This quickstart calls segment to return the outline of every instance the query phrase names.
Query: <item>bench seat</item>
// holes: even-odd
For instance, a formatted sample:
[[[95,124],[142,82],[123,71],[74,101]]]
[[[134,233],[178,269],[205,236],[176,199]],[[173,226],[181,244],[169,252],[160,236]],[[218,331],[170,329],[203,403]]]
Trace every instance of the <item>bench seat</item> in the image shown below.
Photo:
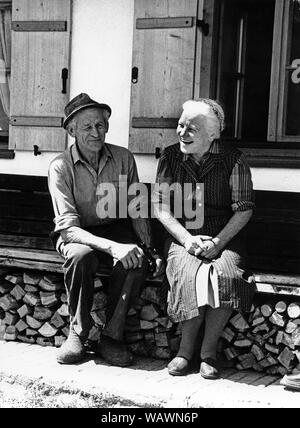
[[[257,208],[253,217],[242,233],[248,246],[249,258],[249,267],[254,273],[258,293],[268,293],[300,296],[300,197],[299,193],[256,191],[256,202]],[[0,266],[40,270],[51,272],[62,272],[63,259],[54,250],[49,234],[53,228],[53,210],[46,177],[40,177],[4,174],[0,174]],[[151,220],[155,243],[158,248],[162,248],[161,235],[162,227],[157,220]],[[99,275],[109,276],[110,270],[104,266],[99,271]],[[149,275],[149,280],[159,283],[161,279],[152,280]]]

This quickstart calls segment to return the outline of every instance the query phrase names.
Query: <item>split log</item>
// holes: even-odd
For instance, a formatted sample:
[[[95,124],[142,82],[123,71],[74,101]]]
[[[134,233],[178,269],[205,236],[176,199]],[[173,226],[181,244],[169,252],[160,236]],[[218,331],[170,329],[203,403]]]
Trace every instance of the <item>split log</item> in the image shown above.
[[[42,322],[39,321],[32,317],[33,316],[27,315],[26,318],[26,322],[31,329],[36,330],[40,329],[42,325]]]
[[[41,304],[41,300],[39,295],[36,293],[26,293],[23,299],[23,302],[31,306],[37,306]]]
[[[240,355],[237,357],[240,362],[242,369],[248,369],[252,368],[253,365],[256,361],[255,356],[251,353],[246,353],[248,354],[244,354]]]
[[[33,318],[34,318],[40,321],[45,321],[49,319],[50,319],[53,314],[53,311],[50,309],[46,307],[42,306],[36,306],[34,309]]]
[[[287,310],[288,316],[293,319],[295,318],[299,318],[300,316],[300,304],[295,302],[289,304]]]
[[[252,348],[251,349],[252,354],[254,355],[257,361],[259,361],[265,358],[265,354],[261,348],[257,344],[253,344]]]
[[[169,329],[173,328],[173,324],[171,320],[170,321],[169,317],[158,317],[154,320],[156,321],[161,325],[167,329]]]
[[[286,323],[286,322],[283,316],[275,311],[274,311],[272,315],[270,316],[269,321],[273,324],[280,327],[284,327]]]
[[[233,344],[235,346],[239,348],[249,347],[253,344],[252,343],[249,339],[245,338],[243,339],[239,339],[234,341]]]
[[[24,289],[25,292],[28,293],[35,293],[39,292],[39,287],[36,285],[29,284],[25,284]]]
[[[38,331],[41,336],[49,338],[55,336],[58,330],[57,328],[56,328],[48,322],[47,322],[42,325],[42,326]]]
[[[4,336],[6,329],[6,325],[1,325],[0,323],[0,340],[4,340]]]
[[[4,320],[3,318],[2,323],[8,325],[13,326],[17,323],[19,319],[19,315],[17,314],[13,314],[9,312],[6,312],[5,315]]]
[[[95,326],[92,326],[92,328],[90,330],[88,337],[89,340],[93,342],[98,342],[100,339],[100,329]]]
[[[300,345],[300,327],[297,327],[297,329],[293,331],[291,336],[293,343],[295,347],[299,347]]]
[[[267,340],[273,336],[275,336],[278,331],[278,327],[273,327],[269,332],[262,335],[263,340],[267,341],[265,340]]]
[[[278,345],[282,344],[287,346],[292,349],[296,348],[295,347],[293,339],[291,335],[289,335],[283,331],[281,330],[279,330],[276,337],[275,341],[276,345]]]
[[[103,287],[103,284],[100,278],[99,277],[95,277],[94,282],[94,290],[96,291]]]
[[[230,329],[232,328],[226,327],[223,331],[221,335],[221,337],[225,339],[230,343],[231,343],[236,336],[235,332],[234,332]]]
[[[44,306],[48,307],[55,306],[60,300],[58,294],[54,292],[47,292],[42,291],[41,293],[40,291],[40,296],[41,302]]]
[[[287,369],[290,369],[292,365],[292,361],[293,361],[295,357],[292,351],[287,347],[285,347],[278,357],[278,361]]]
[[[42,275],[39,273],[27,271],[28,272],[24,272],[23,277],[23,281],[25,284],[36,285],[39,283],[42,278]]]
[[[140,321],[140,326],[141,330],[146,330],[153,329],[159,325],[157,324],[159,323],[155,322],[146,321],[142,319]]]
[[[232,347],[224,349],[224,353],[228,361],[229,360],[236,358],[239,355],[237,351],[234,347]]]
[[[68,337],[70,328],[69,325],[66,326],[61,329],[62,333],[66,336],[64,337]]]
[[[265,321],[264,323],[257,326],[252,330],[252,333],[255,335],[260,332],[267,332],[267,334],[270,330],[269,326]]]
[[[266,373],[270,374],[271,375],[278,375],[283,376],[288,373],[288,370],[284,367],[280,365],[276,365],[266,368]]]
[[[23,275],[21,274],[17,274],[13,275],[9,274],[10,275],[6,275],[5,280],[10,282],[15,285],[18,284],[22,284],[23,282]]]
[[[234,316],[234,317],[230,319],[230,323],[237,331],[244,332],[250,328],[249,324],[247,322],[243,316],[239,313]]]
[[[130,317],[131,316],[133,316],[137,314],[137,312],[135,308],[131,307],[129,310],[127,315]]]
[[[10,293],[10,291],[14,288],[13,284],[7,281],[3,280],[2,282],[1,280],[0,287],[0,295],[4,295],[5,294]]]
[[[140,312],[140,317],[142,320],[151,321],[152,321],[159,316],[159,314],[153,305],[154,304],[150,304],[143,307]]]
[[[7,326],[4,333],[3,338],[4,340],[9,341],[15,341],[17,337],[17,331],[15,327],[16,326]]]
[[[64,319],[60,316],[60,314],[56,311],[53,316],[52,316],[50,321],[51,325],[57,329],[63,328],[62,327],[66,324]]]
[[[155,334],[155,338],[156,346],[159,347],[168,347],[168,341],[167,334],[165,333],[157,333]]]
[[[91,312],[91,315],[96,325],[97,325],[103,328],[106,322],[106,311],[104,310],[99,310]]]
[[[14,297],[9,294],[6,294],[1,297],[0,298],[0,307],[5,311],[13,310],[14,309],[18,309],[20,306],[20,304],[16,301]]]
[[[257,362],[255,363],[254,363],[252,367],[253,369],[254,370],[258,372],[262,372],[264,371],[264,367],[259,364],[261,363]]]
[[[280,351],[278,346],[270,344],[271,343],[266,343],[265,345],[265,349],[271,353],[274,354],[279,355]]]
[[[11,290],[10,294],[18,301],[22,300],[25,294],[26,294],[22,287],[18,284]]]
[[[24,322],[23,319],[19,319],[19,320],[15,325],[16,328],[19,333],[20,333],[27,329],[28,327],[27,323]]]
[[[51,284],[62,284],[63,282],[63,276],[62,274],[48,273],[43,276],[43,280],[46,281]]]
[[[35,339],[33,337],[29,337],[25,335],[18,334],[17,336],[17,340],[21,341],[21,342],[29,344],[33,344],[35,343]]]
[[[50,292],[54,292],[62,289],[65,286],[60,282],[54,283],[44,279],[44,278],[39,282],[39,286],[43,291]]]
[[[128,345],[128,349],[134,354],[136,355],[148,357],[148,351],[146,346],[144,342],[143,341],[139,341],[139,342],[132,343]]]
[[[26,329],[26,333],[25,331],[26,336],[30,337],[34,337],[38,335],[38,331],[34,329],[30,328]]]
[[[273,365],[276,365],[277,363],[277,359],[276,359],[271,355],[270,354],[266,356],[267,357],[259,361],[259,363],[263,368],[267,368]]]

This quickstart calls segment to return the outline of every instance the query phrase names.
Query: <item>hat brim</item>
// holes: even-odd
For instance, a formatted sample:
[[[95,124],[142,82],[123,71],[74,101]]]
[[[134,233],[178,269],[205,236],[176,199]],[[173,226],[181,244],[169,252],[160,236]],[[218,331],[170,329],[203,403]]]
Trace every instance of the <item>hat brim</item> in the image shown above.
[[[106,110],[109,112],[109,117],[111,114],[111,109],[109,105],[100,103],[93,102],[93,103],[86,104],[78,107],[71,112],[64,120],[63,122],[63,126],[66,130],[66,127],[69,121],[73,118],[75,114],[84,109],[91,107],[93,107]]]

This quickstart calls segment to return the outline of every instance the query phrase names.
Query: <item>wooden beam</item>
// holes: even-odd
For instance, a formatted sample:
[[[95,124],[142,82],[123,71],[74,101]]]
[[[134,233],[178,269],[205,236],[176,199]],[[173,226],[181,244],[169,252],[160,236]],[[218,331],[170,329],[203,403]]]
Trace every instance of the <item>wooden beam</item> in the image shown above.
[[[67,31],[67,21],[12,21],[12,29],[13,31],[32,32],[63,32]]]
[[[174,17],[170,18],[136,18],[136,29],[144,30],[147,29],[160,29],[181,28],[192,27],[194,24],[194,17]]]
[[[42,127],[62,127],[63,122],[63,118],[61,117],[54,117],[26,116],[12,116],[10,120],[10,124],[13,126],[21,126]]]

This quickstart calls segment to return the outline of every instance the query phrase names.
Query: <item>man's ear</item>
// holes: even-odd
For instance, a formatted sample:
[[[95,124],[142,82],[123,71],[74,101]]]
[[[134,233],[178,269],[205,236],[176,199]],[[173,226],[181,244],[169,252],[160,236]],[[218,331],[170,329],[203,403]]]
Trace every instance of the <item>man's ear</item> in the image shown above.
[[[75,125],[74,123],[70,123],[67,128],[67,130],[70,136],[74,138],[75,138]]]
[[[106,134],[108,132],[109,128],[109,122],[107,119],[106,124]]]

